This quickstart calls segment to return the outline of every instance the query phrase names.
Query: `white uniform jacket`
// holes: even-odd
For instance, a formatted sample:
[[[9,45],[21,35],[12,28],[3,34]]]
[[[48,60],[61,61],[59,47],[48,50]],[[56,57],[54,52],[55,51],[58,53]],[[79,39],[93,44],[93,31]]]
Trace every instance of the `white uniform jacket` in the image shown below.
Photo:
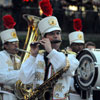
[[[21,67],[20,74],[20,79],[24,84],[28,84],[33,83],[34,88],[36,88],[36,86],[41,84],[45,81],[42,80],[44,80],[45,68],[44,56],[43,55],[45,54],[38,54],[37,57],[30,56],[26,61],[26,62],[23,63]],[[59,79],[54,88],[53,97],[54,100],[64,100],[65,98],[66,93],[68,93],[70,85],[70,80],[72,76],[73,76],[75,71],[78,66],[79,62],[78,61],[73,54],[69,54],[68,57],[69,63],[70,61],[70,66],[67,72],[63,74],[62,78],[60,79]],[[59,52],[54,49],[47,55],[47,57],[51,63],[53,65],[51,66],[50,66],[49,70],[48,79],[51,75],[52,69],[51,67],[53,66],[55,72],[59,70],[63,67],[65,67],[67,62],[65,54],[61,52]]]
[[[14,85],[18,79],[19,71],[20,70],[14,70],[14,65],[10,57],[10,54],[8,53],[4,50],[0,52],[0,84],[3,84],[1,85],[3,86],[0,85],[0,94],[5,94],[3,96],[3,100],[9,100],[7,99],[12,100],[16,100],[16,99],[13,94],[2,89],[7,89],[12,90],[12,88],[13,90],[12,85]],[[15,57],[16,63],[16,65],[20,64],[20,59],[16,58]]]

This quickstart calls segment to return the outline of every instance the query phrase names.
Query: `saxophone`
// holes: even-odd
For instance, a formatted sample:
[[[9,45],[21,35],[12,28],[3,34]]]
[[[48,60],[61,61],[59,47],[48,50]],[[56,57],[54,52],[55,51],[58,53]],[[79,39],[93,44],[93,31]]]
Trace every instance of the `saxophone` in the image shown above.
[[[59,71],[58,71],[52,76],[48,79],[42,84],[38,86],[38,87],[33,90],[31,89],[33,88],[26,89],[25,91],[25,88],[20,80],[18,83],[17,81],[16,88],[17,89],[19,90],[17,91],[22,93],[19,93],[23,95],[23,99],[26,100],[47,100],[45,99],[46,93],[47,93],[53,90],[54,85],[55,85],[58,80],[63,74],[64,73],[68,70],[70,63],[69,65],[69,61],[67,57],[67,62],[66,67],[61,68]],[[22,87],[22,85],[24,87],[24,91]]]

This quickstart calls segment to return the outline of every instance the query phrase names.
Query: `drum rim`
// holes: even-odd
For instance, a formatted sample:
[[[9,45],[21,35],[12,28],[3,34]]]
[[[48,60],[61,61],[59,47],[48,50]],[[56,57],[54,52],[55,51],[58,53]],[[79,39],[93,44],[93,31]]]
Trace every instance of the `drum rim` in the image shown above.
[[[77,79],[77,75],[74,77],[74,79],[77,85],[79,85],[79,86],[82,90],[86,90],[90,88],[95,85],[96,81],[98,77],[98,70],[99,69],[95,68],[95,72],[94,77],[91,83],[92,84],[88,84],[90,85],[85,87],[84,85],[83,87],[81,83],[80,85],[79,79],[77,82],[78,77]],[[86,49],[83,50],[75,57],[79,60],[80,59],[84,52],[84,54],[88,54],[87,53],[93,58],[94,62],[97,62],[96,58],[93,53],[94,52],[89,51],[91,50],[84,50]],[[77,74],[76,72],[78,71],[76,69],[75,74]]]

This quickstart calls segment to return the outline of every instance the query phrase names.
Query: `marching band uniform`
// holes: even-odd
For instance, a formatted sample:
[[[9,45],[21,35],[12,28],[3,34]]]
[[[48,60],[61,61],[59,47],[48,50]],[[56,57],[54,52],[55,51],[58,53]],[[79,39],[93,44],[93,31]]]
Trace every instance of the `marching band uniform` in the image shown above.
[[[22,64],[21,68],[20,79],[24,84],[28,84],[33,83],[34,88],[39,85],[43,83],[44,81],[43,82],[45,71],[44,73],[45,67],[44,54],[38,54],[36,58],[32,56],[30,56],[26,62]],[[56,100],[56,99],[60,100],[58,99],[62,100],[66,100],[67,99],[63,99],[68,92],[69,91],[70,81],[71,76],[75,75],[74,74],[75,69],[77,68],[78,62],[73,55],[68,55],[68,58],[70,63],[70,67],[68,71],[63,75],[63,79],[59,79],[59,80],[56,84],[56,85],[54,89],[54,99]],[[52,50],[50,54],[47,56],[50,61],[52,65],[52,66],[50,66],[49,74],[48,77],[50,77],[52,72],[52,67],[53,65],[54,71],[55,72],[59,69],[66,66],[66,58],[64,54],[55,50]],[[26,67],[29,66],[31,67]]]
[[[84,44],[85,43],[84,36],[84,35],[82,31],[73,31],[75,32],[71,32],[69,35],[69,39],[70,45],[73,43],[83,43]],[[79,95],[75,89],[74,84],[74,78],[71,78],[70,88],[69,95],[70,100],[85,100],[87,99],[82,99],[80,95]],[[75,55],[76,57],[77,53],[73,53],[73,51],[70,51],[70,53]],[[92,100],[92,94],[89,99],[87,100]]]
[[[55,86],[54,85],[53,96],[53,100],[68,100],[67,95],[69,91],[70,84],[70,80],[71,78],[74,74],[74,72],[78,66],[79,63],[77,59],[71,54],[69,54],[66,58],[65,54],[54,49],[50,52],[50,53],[46,55],[46,58],[50,60],[49,61],[51,64],[49,68],[48,77],[49,78],[60,69],[64,67],[65,67],[69,60],[70,65],[69,69],[62,76],[57,82]],[[44,82],[45,70],[46,63],[44,57],[45,57],[45,53],[43,52],[41,53],[40,53],[35,57],[34,57],[30,55],[30,57],[22,64],[20,72],[20,79],[24,84],[28,84],[33,83],[33,87],[35,88],[40,85]],[[38,26],[40,31],[43,37],[45,34],[45,33],[55,31],[53,30],[58,30],[62,31],[61,30],[60,28],[57,20],[56,17],[52,16],[50,16],[45,18],[40,21]],[[68,61],[67,59],[68,57]]]
[[[19,70],[16,69],[19,69],[20,65],[20,58],[18,56],[10,54],[5,50],[1,51],[0,52],[0,100],[17,100],[14,94],[13,93],[13,87],[17,80],[18,80]],[[8,29],[0,33],[1,39],[3,44],[6,42],[10,42],[19,41],[16,35],[16,33],[15,29]],[[12,55],[12,60],[11,58]]]

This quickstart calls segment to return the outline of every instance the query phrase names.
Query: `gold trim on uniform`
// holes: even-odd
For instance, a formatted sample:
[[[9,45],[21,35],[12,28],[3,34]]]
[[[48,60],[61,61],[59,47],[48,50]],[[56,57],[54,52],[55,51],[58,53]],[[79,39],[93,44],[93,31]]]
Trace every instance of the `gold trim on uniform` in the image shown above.
[[[40,72],[36,72],[35,75],[36,82],[37,81],[39,81],[44,79],[44,74]]]
[[[14,66],[14,70],[16,70],[20,69],[21,63],[17,63],[15,60]]]
[[[8,67],[13,66],[13,64],[11,60],[7,60],[6,62],[8,65]]]
[[[63,83],[57,83],[55,86],[55,91],[63,92],[62,91],[62,89],[66,88],[61,84]]]
[[[37,66],[39,67],[37,68],[44,69],[44,64],[45,66],[44,62],[40,61],[39,60]]]
[[[57,83],[54,88],[54,91],[57,92],[64,92],[61,90],[65,88],[63,85],[63,83]],[[67,67],[67,70],[70,66],[70,64],[67,56],[66,58],[67,62],[66,60],[66,66],[64,67],[65,71]],[[60,96],[59,98],[59,93],[54,94],[54,97],[60,99],[62,98]],[[66,94],[63,96],[68,96]]]
[[[46,50],[39,50],[39,54],[42,55],[45,51]]]
[[[76,53],[70,50],[66,50],[68,49],[64,50],[61,50],[61,52],[63,52],[65,54],[72,54],[76,55]]]

